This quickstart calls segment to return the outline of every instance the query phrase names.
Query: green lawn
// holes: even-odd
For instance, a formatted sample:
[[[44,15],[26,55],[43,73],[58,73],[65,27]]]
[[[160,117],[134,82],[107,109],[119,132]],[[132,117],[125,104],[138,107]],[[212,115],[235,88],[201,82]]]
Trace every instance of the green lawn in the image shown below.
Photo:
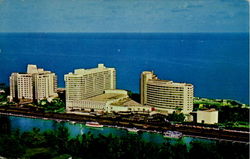
[[[22,157],[23,159],[30,158],[40,158],[47,157],[51,158],[57,156],[57,152],[49,148],[28,148],[25,153]]]
[[[51,159],[69,159],[71,156],[67,154],[62,154],[64,155],[60,155],[53,158]],[[74,159],[76,159],[75,156]]]

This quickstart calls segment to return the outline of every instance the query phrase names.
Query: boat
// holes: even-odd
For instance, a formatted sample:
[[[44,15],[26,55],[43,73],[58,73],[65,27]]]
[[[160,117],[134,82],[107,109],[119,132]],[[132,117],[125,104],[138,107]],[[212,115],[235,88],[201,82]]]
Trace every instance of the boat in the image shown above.
[[[97,122],[86,122],[86,126],[100,128],[104,126],[102,125]]]
[[[76,122],[75,121],[71,121],[71,124],[76,124]]]
[[[146,129],[150,126],[148,125],[143,125],[143,128]]]
[[[177,131],[167,131],[163,133],[163,136],[166,138],[171,138],[178,139],[182,137],[182,133]]]
[[[128,132],[135,133],[137,133],[139,130],[140,129],[134,128],[127,128]]]
[[[61,122],[63,121],[59,119],[56,119],[55,121],[60,123]]]

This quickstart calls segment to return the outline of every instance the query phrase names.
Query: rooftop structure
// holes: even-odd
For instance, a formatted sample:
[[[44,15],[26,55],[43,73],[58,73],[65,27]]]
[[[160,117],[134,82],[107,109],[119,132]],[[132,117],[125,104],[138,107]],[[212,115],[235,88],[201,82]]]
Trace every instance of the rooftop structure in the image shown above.
[[[128,96],[123,94],[109,93],[104,93],[104,94],[96,96],[89,98],[88,99],[88,100],[95,101],[107,102],[113,100],[120,99]]]
[[[83,111],[81,110],[88,111],[107,111],[108,108],[107,108],[111,103],[116,102],[125,98],[128,98],[127,91],[123,90],[118,90],[112,89],[114,90],[105,90],[103,94],[88,98],[81,100],[75,100],[71,102],[71,101],[68,102],[67,109],[69,111],[76,110],[78,110]]]
[[[120,90],[115,89],[111,90],[105,90],[103,94],[92,97],[76,102],[72,102],[68,103],[68,112],[87,111],[107,112],[118,112],[143,111],[151,111],[151,108],[146,106],[142,106],[142,105],[134,101],[128,97],[127,91],[123,90]]]
[[[130,98],[125,98],[123,99],[113,103],[111,103],[111,105],[115,105],[126,106],[143,106],[141,104],[135,101]]]

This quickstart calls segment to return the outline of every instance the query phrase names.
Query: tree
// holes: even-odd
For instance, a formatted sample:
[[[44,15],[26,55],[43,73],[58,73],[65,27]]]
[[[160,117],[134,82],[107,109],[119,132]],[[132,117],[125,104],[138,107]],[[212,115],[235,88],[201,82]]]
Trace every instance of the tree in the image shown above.
[[[63,152],[63,153],[67,152],[67,144],[69,140],[69,133],[68,128],[67,128],[62,125],[55,131],[55,135],[57,139],[57,144],[59,152]]]
[[[25,150],[25,147],[20,140],[20,135],[19,131],[17,131],[12,134],[6,135],[1,135],[0,140],[0,155],[9,158],[17,158],[24,154]]]
[[[9,117],[9,116],[0,115],[0,135],[9,135],[11,132],[11,123]]]
[[[174,113],[168,115],[167,118],[169,121],[173,121],[182,122],[185,120],[185,115],[182,113],[178,114],[174,112]]]
[[[216,150],[216,145],[212,143],[198,142],[200,141],[194,141],[189,144],[191,144],[191,148],[189,152],[189,158],[194,158],[211,159],[211,158],[215,159],[219,158],[217,153]]]

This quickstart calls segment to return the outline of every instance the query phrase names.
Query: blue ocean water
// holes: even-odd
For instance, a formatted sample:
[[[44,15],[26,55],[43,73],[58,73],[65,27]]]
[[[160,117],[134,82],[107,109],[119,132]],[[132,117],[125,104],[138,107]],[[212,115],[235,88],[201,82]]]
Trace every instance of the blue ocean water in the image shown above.
[[[185,33],[155,34],[151,33],[145,34],[139,33],[135,34],[117,33],[116,34],[104,33],[59,34],[55,33],[2,33],[0,36],[0,82],[8,83],[8,78],[12,72],[26,72],[26,64],[37,64],[38,66],[54,72],[58,75],[59,86],[64,87],[63,75],[77,68],[90,68],[95,67],[99,63],[103,63],[109,67],[115,67],[117,71],[117,84],[118,88],[130,90],[134,92],[139,92],[139,83],[140,73],[145,70],[152,70],[157,74],[160,79],[172,80],[178,82],[192,83],[195,87],[195,96],[213,98],[217,98],[234,99],[249,104],[249,35],[245,33]]]

